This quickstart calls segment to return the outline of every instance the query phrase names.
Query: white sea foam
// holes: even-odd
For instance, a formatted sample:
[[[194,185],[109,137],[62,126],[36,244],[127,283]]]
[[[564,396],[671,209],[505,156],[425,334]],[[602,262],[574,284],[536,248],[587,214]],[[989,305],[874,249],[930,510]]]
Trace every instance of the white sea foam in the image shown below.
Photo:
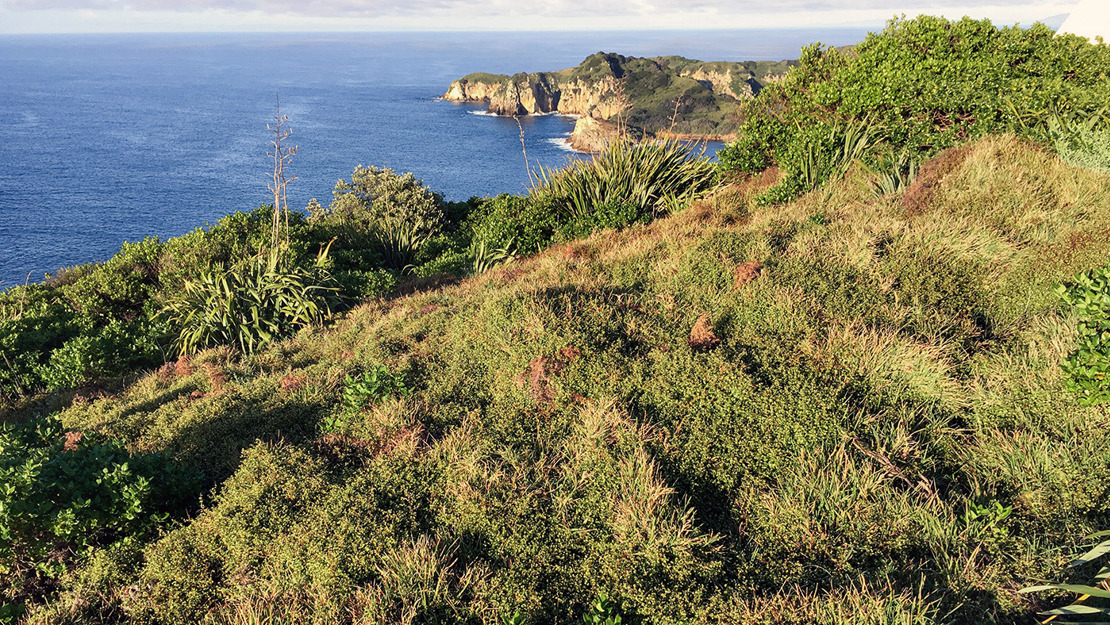
[[[570,146],[570,135],[568,134],[561,137],[554,137],[545,139],[545,141],[553,145],[561,150],[573,153],[577,153],[579,152]]]

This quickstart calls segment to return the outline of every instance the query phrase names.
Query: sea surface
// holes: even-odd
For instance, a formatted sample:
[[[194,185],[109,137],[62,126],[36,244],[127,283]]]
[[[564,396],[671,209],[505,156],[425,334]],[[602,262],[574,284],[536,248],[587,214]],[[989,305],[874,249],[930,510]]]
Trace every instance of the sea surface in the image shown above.
[[[267,201],[269,124],[279,101],[298,151],[287,171],[296,178],[288,188],[290,207],[304,207],[312,197],[327,204],[336,181],[362,163],[411,172],[449,199],[525,192],[529,180],[515,121],[480,114],[483,107],[438,101],[452,80],[476,70],[506,74],[570,68],[598,50],[636,56],[679,55],[702,60],[775,60],[797,58],[801,46],[814,42],[840,46],[862,40],[866,29],[705,31],[271,34],[168,34],[0,36],[0,289],[42,278],[58,268],[110,258],[125,240],[177,236],[234,211],[254,209]],[[530,166],[555,167],[577,156],[564,147],[574,120],[556,115],[522,119]]]

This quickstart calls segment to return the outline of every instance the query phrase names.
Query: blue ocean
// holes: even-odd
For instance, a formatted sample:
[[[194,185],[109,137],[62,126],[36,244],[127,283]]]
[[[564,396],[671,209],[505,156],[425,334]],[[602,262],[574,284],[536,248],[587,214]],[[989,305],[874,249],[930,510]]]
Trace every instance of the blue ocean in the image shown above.
[[[526,191],[529,180],[515,121],[482,115],[482,107],[438,101],[453,79],[474,71],[509,73],[570,68],[598,50],[638,56],[679,55],[704,60],[796,59],[801,46],[815,41],[838,46],[862,40],[865,29],[605,32],[49,35],[0,37],[0,289],[39,279],[60,267],[107,259],[127,240],[180,235],[237,210],[250,210],[268,201],[267,123],[272,121],[279,101],[298,151],[288,170],[296,178],[288,187],[290,207],[304,207],[312,197],[328,203],[335,182],[363,163],[412,172],[449,200]],[[563,143],[574,121],[557,115],[522,120],[530,166],[558,166],[574,156]]]

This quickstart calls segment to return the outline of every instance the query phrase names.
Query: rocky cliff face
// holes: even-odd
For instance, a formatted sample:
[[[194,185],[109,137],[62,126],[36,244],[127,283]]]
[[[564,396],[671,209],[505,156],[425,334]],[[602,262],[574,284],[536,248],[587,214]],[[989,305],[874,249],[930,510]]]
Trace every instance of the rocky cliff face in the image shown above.
[[[490,82],[472,81],[465,78],[452,82],[446,94],[442,98],[446,100],[465,102],[473,102],[488,101],[501,85],[501,82]]]
[[[578,151],[595,153],[600,152],[612,142],[619,138],[619,133],[616,125],[585,115],[577,120],[569,141],[570,146]]]
[[[717,93],[728,95],[738,100],[747,99],[753,97],[753,90],[751,84],[747,81],[751,80],[750,73],[745,72],[739,84],[743,87],[733,88],[735,75],[732,70],[716,71],[704,68],[698,68],[692,71],[688,69],[680,74],[697,81]]]
[[[591,81],[577,79],[569,80],[554,74],[540,73],[515,75],[498,84],[468,82],[464,80],[455,81],[443,97],[448,100],[476,102],[488,101],[488,112],[499,115],[521,115],[555,113],[609,119],[621,111],[619,100],[620,81],[614,77],[606,77]]]

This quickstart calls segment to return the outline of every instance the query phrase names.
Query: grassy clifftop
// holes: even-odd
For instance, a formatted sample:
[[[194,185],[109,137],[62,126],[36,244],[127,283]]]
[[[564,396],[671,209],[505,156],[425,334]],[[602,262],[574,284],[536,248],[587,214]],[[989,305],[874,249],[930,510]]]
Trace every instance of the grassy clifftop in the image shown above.
[[[1015,589],[1058,573],[1079,536],[1110,521],[1110,410],[1083,406],[1065,387],[1059,363],[1076,344],[1075,318],[1059,304],[1052,285],[1110,261],[1110,176],[1066,164],[1042,149],[1010,137],[990,137],[938,156],[905,192],[876,198],[862,169],[786,205],[762,206],[753,199],[778,180],[774,169],[730,186],[670,218],[573,241],[463,281],[359,306],[327,328],[315,328],[246,357],[215,348],[146,374],[116,393],[77,397],[57,414],[65,429],[118,438],[135,454],[157,453],[202,472],[203,506],[159,537],[102,548],[62,583],[57,600],[33,612],[31,622],[252,623],[500,622],[517,614],[532,624],[579,621],[593,599],[631,623],[824,622],[1027,622],[1036,605]]]

